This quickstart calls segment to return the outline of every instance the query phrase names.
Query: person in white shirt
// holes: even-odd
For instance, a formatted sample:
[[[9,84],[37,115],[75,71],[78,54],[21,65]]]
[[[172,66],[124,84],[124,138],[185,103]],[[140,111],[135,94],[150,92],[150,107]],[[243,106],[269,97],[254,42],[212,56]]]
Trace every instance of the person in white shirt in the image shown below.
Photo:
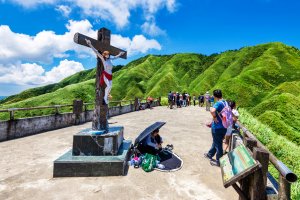
[[[205,99],[206,107],[206,111],[209,111],[210,109],[210,104],[209,99],[210,101],[210,95],[208,90],[205,94]]]
[[[112,58],[111,59],[109,51],[104,51],[101,55],[98,51],[98,50],[93,47],[90,40],[86,39],[87,44],[88,44],[91,48],[101,60],[103,64],[104,68],[104,70],[101,75],[100,80],[100,85],[104,85],[104,82],[106,85],[104,99],[105,104],[109,104],[108,97],[112,88],[112,71],[113,67],[112,60],[116,59],[123,55],[126,52],[121,52],[116,56]]]
[[[227,131],[225,137],[224,153],[226,153],[226,149],[227,150],[229,146],[229,142],[231,138],[233,130],[233,129],[235,126],[235,124],[238,120],[239,114],[237,110],[236,109],[236,102],[234,101],[229,100],[227,101],[229,106],[231,107],[232,113],[233,123],[231,127],[230,125],[227,129]]]

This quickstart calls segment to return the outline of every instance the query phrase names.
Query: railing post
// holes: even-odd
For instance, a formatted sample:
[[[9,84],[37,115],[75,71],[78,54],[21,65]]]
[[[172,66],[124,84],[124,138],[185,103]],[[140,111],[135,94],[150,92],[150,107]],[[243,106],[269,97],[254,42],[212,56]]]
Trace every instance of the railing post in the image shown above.
[[[253,150],[253,158],[259,162],[261,164],[262,168],[258,170],[252,175],[251,174],[250,193],[250,199],[253,200],[266,200],[267,198],[266,190],[267,178],[268,167],[269,159],[269,153],[265,150],[261,148],[254,147]]]
[[[59,108],[60,106],[59,105],[55,105],[55,115],[59,114]]]
[[[291,193],[291,185],[280,173],[279,178],[279,187],[278,196],[278,200],[290,200],[291,198],[290,199]]]
[[[250,198],[250,179],[249,177],[250,176],[246,177],[240,181],[240,187],[242,191],[249,200]],[[252,138],[246,137],[244,137],[244,142],[245,146],[251,150],[252,152],[253,150],[253,148],[256,147],[257,143],[257,141]],[[242,200],[241,196],[239,199],[240,200]]]
[[[253,148],[257,146],[257,141],[255,139],[247,137],[244,137],[244,142],[245,146],[251,150],[253,153]]]
[[[83,101],[81,100],[74,100],[73,103],[73,114],[75,114],[75,123],[73,124],[78,125],[80,124],[80,116],[83,111]]]
[[[137,111],[138,109],[138,99],[139,98],[135,97],[134,106],[134,110]]]
[[[10,120],[14,120],[14,110],[12,109],[9,111],[10,115]]]
[[[119,104],[119,114],[122,114],[122,101],[120,101]]]

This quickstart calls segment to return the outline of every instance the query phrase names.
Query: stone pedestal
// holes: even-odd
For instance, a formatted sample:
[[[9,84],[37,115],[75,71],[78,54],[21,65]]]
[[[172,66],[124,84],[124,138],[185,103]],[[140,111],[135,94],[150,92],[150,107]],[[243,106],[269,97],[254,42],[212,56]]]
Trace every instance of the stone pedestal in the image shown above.
[[[92,131],[92,129],[86,129],[73,136],[73,150],[72,152],[74,156],[84,156],[82,155],[89,156],[93,156],[112,155],[116,155],[118,152],[120,145],[121,145],[124,138],[123,133],[124,127],[120,126],[121,127],[113,127],[109,128],[109,132],[103,135],[104,131]]]
[[[54,162],[54,168],[53,177],[80,177],[103,176],[123,176],[127,174],[128,170],[127,160],[129,159],[131,142],[132,141],[124,140],[121,146],[117,155],[113,156],[72,156],[72,150],[67,152],[56,160]]]
[[[113,127],[109,128],[109,132],[105,134],[103,131],[94,131],[90,129],[86,129],[73,136],[73,148],[54,161],[53,177],[77,177],[100,176],[119,176],[127,174],[128,168],[127,161],[129,160],[130,152],[131,141],[125,140],[123,134],[124,128],[120,126],[118,127]]]

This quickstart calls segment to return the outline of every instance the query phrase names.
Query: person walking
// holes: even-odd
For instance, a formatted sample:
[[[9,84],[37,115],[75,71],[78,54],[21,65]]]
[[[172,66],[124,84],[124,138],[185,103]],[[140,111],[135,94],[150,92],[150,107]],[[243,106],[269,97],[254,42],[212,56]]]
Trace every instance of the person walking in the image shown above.
[[[193,98],[194,107],[196,104],[196,97],[194,93]]]
[[[199,101],[200,107],[203,107],[204,103],[204,95],[202,93],[200,96],[200,103]]]
[[[210,112],[213,118],[213,121],[211,127],[211,131],[213,139],[213,142],[210,150],[206,153],[203,155],[210,160],[211,165],[220,166],[220,164],[219,160],[223,155],[223,140],[228,129],[224,127],[220,115],[221,111],[225,108],[226,104],[228,105],[222,97],[222,91],[217,89],[213,91],[213,95],[217,102],[216,103],[210,110]],[[216,154],[216,161],[212,160],[212,159]]]
[[[178,91],[176,94],[176,100],[177,108],[180,108],[181,107],[180,102],[180,95]]]
[[[184,92],[182,96],[183,98],[183,107],[186,107],[187,103],[186,104],[187,100],[187,94]]]
[[[208,91],[207,91],[205,95],[206,111],[210,111],[210,95]]]

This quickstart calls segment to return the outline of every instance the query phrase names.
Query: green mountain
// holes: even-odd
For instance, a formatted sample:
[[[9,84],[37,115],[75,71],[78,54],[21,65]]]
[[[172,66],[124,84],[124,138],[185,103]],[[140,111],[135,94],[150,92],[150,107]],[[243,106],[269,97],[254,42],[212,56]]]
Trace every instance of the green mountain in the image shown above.
[[[297,146],[300,144],[300,51],[296,48],[276,42],[238,49],[208,56],[197,54],[177,54],[160,56],[156,55],[149,55],[136,60],[123,67],[119,66],[113,76],[113,87],[112,92],[113,100],[130,99],[149,96],[157,97],[161,96],[165,97],[169,91],[185,91],[197,95],[218,88],[222,90],[226,98],[235,100],[239,106],[244,108],[247,113],[263,124],[270,127],[274,133]],[[76,98],[80,98],[87,102],[94,102],[94,84],[95,68],[75,74],[58,83],[28,90],[0,101],[0,106],[4,108],[11,107],[26,107],[44,105],[69,104]],[[28,116],[28,114],[17,113],[17,117]],[[300,189],[299,183],[297,187],[300,195]],[[297,167],[296,171],[300,171]]]
[[[151,55],[146,56],[132,62],[123,67],[119,66],[114,73],[112,94],[113,100],[128,99],[133,99],[134,97],[159,96],[165,96],[170,90],[175,91],[186,91],[192,94],[198,94],[218,88],[222,89],[225,97],[236,100],[239,106],[246,108],[256,117],[266,124],[272,124],[277,131],[280,126],[280,134],[289,135],[287,137],[298,144],[300,143],[300,116],[299,109],[300,81],[300,51],[293,47],[287,46],[281,43],[268,43],[251,47],[246,47],[233,51],[227,51],[220,54],[215,54],[208,56],[197,54],[179,54],[159,56]],[[24,107],[44,105],[69,104],[76,98],[80,98],[87,102],[93,102],[94,98],[94,84],[95,68],[77,73],[65,79],[58,83],[27,90],[17,95],[12,96],[0,101],[1,108],[14,107]]]

